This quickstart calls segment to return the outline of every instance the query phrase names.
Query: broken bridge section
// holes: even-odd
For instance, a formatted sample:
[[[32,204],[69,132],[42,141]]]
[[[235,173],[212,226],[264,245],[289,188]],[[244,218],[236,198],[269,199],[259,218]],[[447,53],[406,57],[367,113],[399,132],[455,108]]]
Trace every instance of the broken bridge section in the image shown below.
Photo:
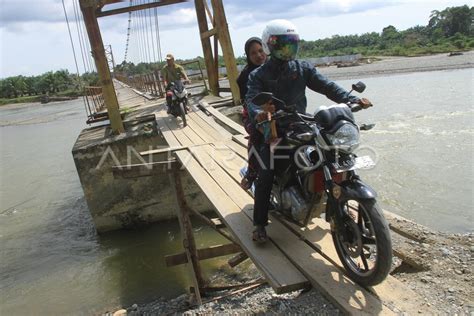
[[[303,229],[271,215],[268,228],[269,242],[263,245],[256,244],[252,240],[253,222],[252,224],[253,198],[240,187],[240,169],[246,164],[247,152],[244,130],[241,126],[222,114],[211,105],[226,103],[222,98],[207,96],[198,102],[190,103],[191,108],[187,116],[187,126],[183,127],[181,119],[167,114],[163,100],[154,103],[152,111],[156,119],[157,127],[169,147],[168,151],[174,156],[172,167],[163,172],[170,174],[170,183],[175,189],[176,200],[179,205],[179,212],[178,216],[183,234],[185,252],[166,257],[168,265],[188,263],[192,274],[196,299],[201,304],[201,291],[213,290],[206,283],[200,272],[199,261],[219,256],[239,253],[228,262],[233,266],[249,257],[276,293],[282,293],[306,288],[312,286],[318,289],[323,295],[344,312],[350,314],[394,314],[402,312],[410,312],[435,313],[425,305],[420,297],[391,275],[381,284],[371,288],[364,288],[355,283],[346,276],[333,246],[328,223],[316,218],[311,225]],[[210,219],[187,206],[180,184],[178,168],[185,169],[191,176],[211,203],[220,220]],[[200,249],[196,249],[192,229],[189,218],[190,214],[200,217],[229,240],[230,244]],[[128,174],[136,173],[143,176],[153,174],[149,164],[130,166]],[[162,153],[163,149],[140,152],[142,156],[147,157]],[[126,107],[128,93],[119,93],[119,103],[122,96]]]

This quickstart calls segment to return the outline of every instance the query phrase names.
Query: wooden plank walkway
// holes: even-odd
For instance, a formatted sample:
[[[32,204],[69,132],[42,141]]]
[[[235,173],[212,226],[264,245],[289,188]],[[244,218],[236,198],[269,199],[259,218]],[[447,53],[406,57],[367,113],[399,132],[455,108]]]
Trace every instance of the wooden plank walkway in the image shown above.
[[[187,117],[187,126],[183,127],[180,119],[166,114],[164,100],[146,101],[147,105],[153,105],[158,127],[170,147],[179,148],[175,155],[214,206],[216,212],[236,240],[275,291],[281,293],[304,288],[310,284],[316,288],[345,313],[360,315],[407,313],[419,312],[433,314],[416,294],[394,278],[390,276],[381,284],[369,289],[363,288],[345,276],[332,242],[327,222],[316,219],[308,228],[302,229],[270,215],[270,223],[268,230],[270,241],[264,245],[257,245],[251,240],[253,203],[253,198],[239,187],[240,178],[239,169],[245,165],[247,156],[246,143],[243,127],[227,123],[229,119],[213,108],[206,107],[207,114],[193,106]],[[120,103],[137,102],[144,97],[133,98],[122,86],[118,97]],[[218,121],[231,129],[232,133],[217,123]]]

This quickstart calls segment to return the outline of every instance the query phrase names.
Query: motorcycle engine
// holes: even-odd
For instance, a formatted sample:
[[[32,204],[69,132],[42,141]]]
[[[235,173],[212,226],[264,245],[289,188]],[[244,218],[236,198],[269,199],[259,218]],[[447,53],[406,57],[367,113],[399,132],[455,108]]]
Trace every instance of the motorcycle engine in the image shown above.
[[[284,211],[289,212],[292,218],[297,221],[301,221],[304,220],[307,214],[307,205],[302,195],[299,191],[295,185],[284,190],[281,195],[281,202],[282,200],[281,206]]]

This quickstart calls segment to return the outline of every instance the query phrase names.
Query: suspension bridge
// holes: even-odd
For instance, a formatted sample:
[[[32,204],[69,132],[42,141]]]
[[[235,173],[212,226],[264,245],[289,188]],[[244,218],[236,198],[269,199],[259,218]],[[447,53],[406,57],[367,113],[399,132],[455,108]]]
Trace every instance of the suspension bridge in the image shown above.
[[[102,203],[110,190],[115,191],[116,204],[126,205],[121,192],[135,192],[132,187],[139,187],[138,192],[149,191],[150,181],[140,188],[141,179],[163,179],[166,175],[177,206],[176,212],[182,232],[184,252],[165,257],[168,266],[187,264],[193,281],[192,290],[198,303],[202,302],[201,294],[219,289],[208,284],[201,272],[200,261],[226,255],[235,254],[229,261],[229,265],[234,266],[247,259],[251,259],[266,281],[278,294],[314,286],[342,311],[349,314],[390,314],[418,312],[433,313],[414,292],[390,275],[382,284],[369,288],[360,287],[346,276],[334,248],[328,224],[320,219],[314,219],[311,225],[303,229],[283,220],[276,215],[271,215],[268,230],[270,241],[261,247],[251,240],[253,201],[251,196],[239,186],[240,178],[239,171],[247,159],[247,143],[245,129],[217,110],[223,106],[234,106],[240,99],[235,81],[237,72],[222,1],[212,0],[209,7],[207,0],[194,0],[204,55],[205,73],[198,62],[193,85],[189,87],[192,94],[186,127],[180,120],[167,114],[163,96],[164,91],[158,68],[136,76],[117,72],[112,52],[103,44],[97,19],[116,14],[128,13],[128,22],[124,60],[159,66],[162,58],[158,15],[160,7],[183,2],[174,0],[156,2],[133,0],[125,6],[108,9],[119,0],[79,0],[79,7],[74,0],[72,5],[83,72],[98,72],[100,87],[86,87],[84,100],[89,124],[102,124],[86,130],[80,135],[73,150],[73,154],[87,201],[97,225],[103,223],[105,216],[122,219],[131,217],[107,211],[98,217],[92,211],[99,204],[113,205],[114,200]],[[115,163],[104,170],[89,172],[107,146],[114,145],[122,153],[128,141],[138,144],[143,141],[148,143],[160,140],[166,144],[165,148],[142,150],[138,153],[144,158],[157,157],[166,153],[166,159],[153,159],[134,164]],[[205,222],[226,238],[230,243],[197,249],[190,215]],[[183,184],[183,172],[190,176],[211,204],[217,218],[208,217],[190,206]],[[230,87],[224,87],[218,78],[217,61],[219,44],[223,52]],[[142,121],[151,122],[157,137],[150,138],[149,125],[139,125]],[[398,251],[398,255],[408,258],[409,254]],[[226,98],[219,95],[224,92],[231,93]],[[98,192],[99,199],[94,200],[94,190]],[[141,126],[144,128],[132,130],[131,126]],[[256,286],[246,284],[241,287],[248,288]],[[133,215],[140,217],[140,210]],[[147,113],[146,117],[135,113]]]

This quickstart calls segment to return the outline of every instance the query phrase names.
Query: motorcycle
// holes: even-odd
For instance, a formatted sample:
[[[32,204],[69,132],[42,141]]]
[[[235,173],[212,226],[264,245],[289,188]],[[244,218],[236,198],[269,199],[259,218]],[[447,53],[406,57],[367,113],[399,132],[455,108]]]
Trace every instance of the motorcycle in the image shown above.
[[[392,246],[388,225],[376,201],[377,193],[360,179],[356,169],[367,169],[375,165],[370,157],[357,157],[354,151],[359,145],[359,128],[352,113],[362,109],[361,105],[349,104],[338,104],[320,108],[312,115],[298,113],[293,106],[289,106],[269,93],[264,92],[256,96],[252,101],[260,106],[271,100],[278,110],[266,121],[258,123],[257,127],[269,126],[272,121],[282,121],[291,122],[273,153],[275,157],[287,157],[276,161],[275,174],[271,197],[272,206],[287,220],[304,227],[313,219],[325,213],[325,220],[330,223],[332,239],[338,255],[350,278],[364,286],[373,286],[383,281],[390,271],[392,260]],[[361,94],[365,89],[365,84],[359,82],[351,87]],[[373,125],[362,125],[368,131]],[[245,174],[245,170],[241,170],[241,175]]]
[[[170,112],[171,114],[176,117],[180,116],[183,122],[183,127],[187,126],[186,115],[187,114],[188,98],[189,95],[181,80],[176,80],[178,81],[171,82],[169,89],[166,93],[167,93],[167,97],[171,97],[172,103],[171,101]]]

